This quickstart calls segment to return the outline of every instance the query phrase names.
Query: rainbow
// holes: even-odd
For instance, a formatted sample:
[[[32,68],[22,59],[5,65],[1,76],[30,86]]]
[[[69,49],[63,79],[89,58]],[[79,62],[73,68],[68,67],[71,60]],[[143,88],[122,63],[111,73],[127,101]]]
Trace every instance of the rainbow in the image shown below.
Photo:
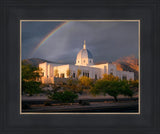
[[[39,48],[53,35],[55,33],[62,27],[69,22],[63,22],[63,23],[59,25],[55,28],[48,34],[44,37],[42,41],[34,48],[31,55],[33,55],[38,49]]]

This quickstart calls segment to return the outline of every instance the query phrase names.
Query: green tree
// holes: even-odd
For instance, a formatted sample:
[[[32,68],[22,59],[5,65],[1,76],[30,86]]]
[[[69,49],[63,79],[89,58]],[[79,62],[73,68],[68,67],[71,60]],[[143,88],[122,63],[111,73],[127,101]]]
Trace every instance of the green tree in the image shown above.
[[[41,72],[42,70],[37,67],[33,66],[30,64],[28,64],[24,61],[22,61],[22,93],[26,93],[30,95],[36,94],[42,92],[40,86],[41,83],[36,81],[38,80],[36,79],[39,79],[41,76],[42,72]]]
[[[109,81],[101,79],[100,79],[98,80],[97,80],[91,88],[90,91],[91,94],[94,95],[94,96],[99,94],[102,93],[105,95],[106,94],[106,90],[110,83]]]
[[[97,80],[94,85],[91,89],[91,91],[90,89],[91,94],[96,95],[102,93],[105,95],[105,94],[109,94],[109,95],[114,97],[115,101],[118,101],[117,96],[121,94],[123,95],[132,97],[133,93],[131,89],[130,91],[129,85],[127,81],[114,80],[110,80],[102,79],[101,80]]]
[[[40,69],[37,67],[30,65],[32,64],[27,64],[24,62],[22,62],[22,80],[25,80],[30,81],[30,80],[34,81],[38,78],[40,78],[42,73]]]
[[[110,84],[109,85],[106,89],[104,93],[110,94],[109,95],[114,97],[115,101],[118,101],[117,96],[122,93],[121,90],[121,83],[118,81],[110,81]]]

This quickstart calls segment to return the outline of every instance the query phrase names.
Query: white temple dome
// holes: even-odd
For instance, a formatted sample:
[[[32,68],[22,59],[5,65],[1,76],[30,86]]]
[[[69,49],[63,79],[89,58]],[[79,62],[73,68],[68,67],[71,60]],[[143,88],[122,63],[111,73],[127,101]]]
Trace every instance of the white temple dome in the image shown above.
[[[81,49],[77,55],[77,58],[92,58],[93,60],[93,57],[91,53],[88,49]]]
[[[89,65],[93,65],[93,57],[91,52],[87,49],[86,48],[86,43],[84,39],[84,42],[83,49],[81,49],[77,55],[76,64],[77,65],[86,65],[84,66]]]

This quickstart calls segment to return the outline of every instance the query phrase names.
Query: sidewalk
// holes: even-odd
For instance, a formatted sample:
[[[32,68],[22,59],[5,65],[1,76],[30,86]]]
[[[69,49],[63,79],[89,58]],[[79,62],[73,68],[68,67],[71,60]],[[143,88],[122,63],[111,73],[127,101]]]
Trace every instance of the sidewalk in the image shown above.
[[[113,97],[108,95],[104,96],[105,95],[99,95],[95,96],[89,95],[80,95],[78,98],[78,100],[82,100],[93,99],[113,99]],[[44,96],[22,96],[22,100],[25,101],[29,100],[36,101],[40,100],[43,101],[47,101],[48,99],[48,97],[43,95]],[[123,98],[131,98],[126,96],[121,95],[120,96],[119,94],[118,99]],[[136,96],[133,96],[133,98],[138,98],[137,94]]]

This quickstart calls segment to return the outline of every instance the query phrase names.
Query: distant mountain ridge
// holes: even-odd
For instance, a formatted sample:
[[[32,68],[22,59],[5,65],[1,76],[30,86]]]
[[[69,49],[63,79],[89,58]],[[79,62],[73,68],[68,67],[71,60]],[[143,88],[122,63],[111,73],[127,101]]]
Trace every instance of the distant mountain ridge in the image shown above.
[[[37,68],[39,64],[42,63],[46,62],[50,63],[54,63],[57,64],[55,63],[59,64],[60,64],[60,63],[49,61],[44,59],[38,58],[31,58],[29,59],[25,59],[21,61],[25,64],[30,64],[34,66],[37,66]]]
[[[122,71],[127,71],[134,72],[134,76],[136,80],[138,79],[139,67],[138,59],[134,56],[128,56],[120,58],[114,62],[111,63],[116,64],[117,68],[117,70]]]

